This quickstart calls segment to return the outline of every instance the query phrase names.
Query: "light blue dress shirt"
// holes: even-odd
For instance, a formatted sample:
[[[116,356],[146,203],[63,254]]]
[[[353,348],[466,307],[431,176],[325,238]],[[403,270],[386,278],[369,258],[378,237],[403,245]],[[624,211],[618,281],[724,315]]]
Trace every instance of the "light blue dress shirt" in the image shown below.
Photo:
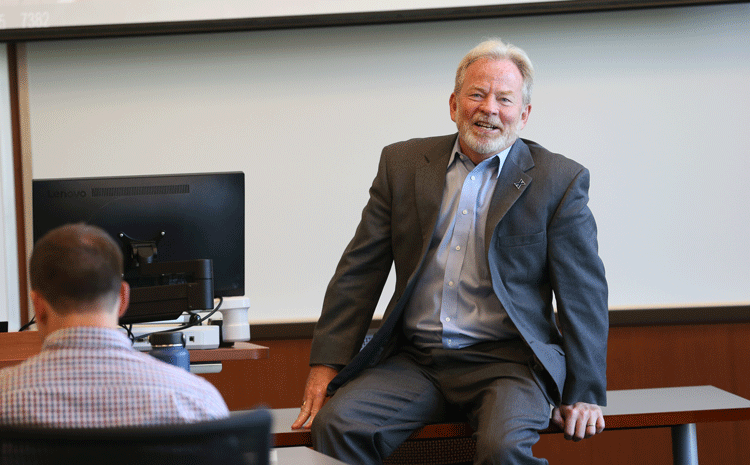
[[[457,139],[447,167],[445,187],[440,211],[425,264],[405,313],[404,330],[407,337],[418,347],[459,349],[481,342],[513,338],[518,334],[493,290],[484,242],[487,214],[500,171],[511,147],[476,165],[462,153]]]

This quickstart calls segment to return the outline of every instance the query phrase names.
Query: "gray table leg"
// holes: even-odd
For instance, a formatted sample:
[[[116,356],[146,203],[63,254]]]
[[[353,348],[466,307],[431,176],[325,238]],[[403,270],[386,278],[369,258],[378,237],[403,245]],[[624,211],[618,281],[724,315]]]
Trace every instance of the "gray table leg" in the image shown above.
[[[671,427],[672,437],[673,461],[674,465],[698,465],[697,436],[695,423],[690,424],[676,425]]]

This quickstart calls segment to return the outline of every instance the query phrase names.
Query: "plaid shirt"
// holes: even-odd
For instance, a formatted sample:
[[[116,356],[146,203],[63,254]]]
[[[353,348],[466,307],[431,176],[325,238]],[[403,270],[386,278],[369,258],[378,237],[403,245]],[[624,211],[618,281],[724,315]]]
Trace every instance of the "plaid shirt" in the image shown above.
[[[107,427],[195,422],[229,416],[227,406],[217,389],[206,380],[133,349],[129,339],[117,329],[90,327],[76,327],[56,331],[45,339],[40,353],[20,364],[0,371],[0,423],[34,425],[54,427]]]

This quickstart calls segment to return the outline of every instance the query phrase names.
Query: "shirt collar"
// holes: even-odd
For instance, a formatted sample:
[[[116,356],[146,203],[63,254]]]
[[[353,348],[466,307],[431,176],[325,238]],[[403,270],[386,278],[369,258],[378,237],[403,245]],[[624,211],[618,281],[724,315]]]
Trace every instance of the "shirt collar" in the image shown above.
[[[498,163],[498,168],[495,177],[499,177],[502,167],[511,149],[516,142],[502,151],[495,154],[488,158],[489,159],[496,158]],[[460,154],[462,156],[468,161],[473,164],[468,158],[461,150],[459,142],[460,136],[455,140],[451,155],[449,159],[448,166],[449,167],[453,164]]]
[[[42,348],[54,348],[58,347],[92,349],[99,349],[109,347],[118,347],[132,349],[132,344],[126,335],[118,329],[114,328],[92,327],[79,326],[81,327],[71,327],[58,330],[48,335],[43,342]]]

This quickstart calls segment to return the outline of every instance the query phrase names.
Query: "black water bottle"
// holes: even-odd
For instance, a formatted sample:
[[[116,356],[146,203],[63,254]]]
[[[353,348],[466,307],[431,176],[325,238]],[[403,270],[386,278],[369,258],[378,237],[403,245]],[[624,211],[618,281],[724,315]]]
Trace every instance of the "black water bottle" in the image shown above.
[[[167,363],[183,368],[190,372],[190,358],[188,350],[184,347],[186,346],[185,335],[181,332],[162,332],[160,333],[155,333],[149,336],[149,341],[151,345],[150,355]]]

